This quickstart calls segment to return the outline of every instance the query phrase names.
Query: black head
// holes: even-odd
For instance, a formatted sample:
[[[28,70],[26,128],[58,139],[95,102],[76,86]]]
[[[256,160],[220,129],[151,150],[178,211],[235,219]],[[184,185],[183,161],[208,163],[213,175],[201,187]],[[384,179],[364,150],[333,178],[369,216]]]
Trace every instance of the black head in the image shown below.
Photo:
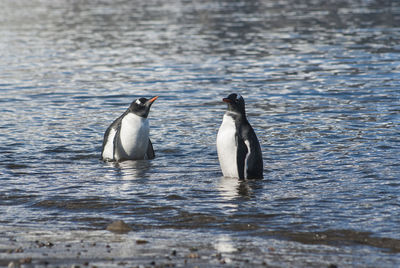
[[[150,99],[144,98],[140,98],[132,102],[129,108],[130,112],[142,117],[147,118],[148,114],[149,114],[150,108],[153,103],[158,97],[159,96],[156,96]]]
[[[231,93],[227,98],[223,98],[223,101],[227,103],[228,105],[228,111],[230,111],[244,115],[245,115],[245,103],[243,97],[240,95],[235,93]]]

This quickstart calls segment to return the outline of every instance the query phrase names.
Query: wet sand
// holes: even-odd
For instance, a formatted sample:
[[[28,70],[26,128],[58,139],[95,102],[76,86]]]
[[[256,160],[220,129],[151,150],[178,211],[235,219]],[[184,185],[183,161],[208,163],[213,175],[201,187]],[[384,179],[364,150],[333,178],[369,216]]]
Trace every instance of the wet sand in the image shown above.
[[[49,231],[19,228],[12,230],[0,229],[0,267],[7,267],[350,267],[373,267],[379,264],[380,267],[394,267],[399,263],[395,253],[382,252],[380,256],[374,248],[363,246],[356,247],[307,244],[271,238],[267,239],[255,238],[251,241],[232,238],[223,234],[219,235],[204,233],[193,233],[186,230],[152,229],[138,231],[132,230],[127,230],[120,232],[104,230]],[[374,259],[367,258],[373,250],[375,255]]]
[[[235,266],[254,265],[250,260],[237,258],[233,259],[210,247],[194,243],[177,245],[173,240],[165,241],[159,241],[165,239],[144,239],[135,235],[111,233],[106,231],[68,232],[64,233],[60,232],[50,233],[37,231],[24,233],[22,237],[13,235],[2,239],[0,253],[0,267],[11,267],[211,267],[231,265]],[[257,265],[266,265],[266,263],[257,263]]]

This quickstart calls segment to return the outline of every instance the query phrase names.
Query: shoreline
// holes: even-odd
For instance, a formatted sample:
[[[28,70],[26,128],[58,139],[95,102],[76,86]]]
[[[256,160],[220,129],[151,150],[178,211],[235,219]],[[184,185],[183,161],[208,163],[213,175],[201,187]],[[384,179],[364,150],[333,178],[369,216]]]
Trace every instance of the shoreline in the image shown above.
[[[0,232],[0,267],[146,267],[333,267],[371,267],[379,264],[379,267],[392,267],[400,264],[400,258],[394,253],[382,252],[382,250],[366,246],[333,246],[320,244],[308,245],[293,241],[282,240],[273,238],[264,239],[255,237],[252,241],[231,237],[225,234],[214,234],[172,229],[135,231],[119,234],[105,230],[69,231],[36,230],[25,228],[10,230],[3,228]],[[367,257],[373,250],[374,254],[373,260]]]

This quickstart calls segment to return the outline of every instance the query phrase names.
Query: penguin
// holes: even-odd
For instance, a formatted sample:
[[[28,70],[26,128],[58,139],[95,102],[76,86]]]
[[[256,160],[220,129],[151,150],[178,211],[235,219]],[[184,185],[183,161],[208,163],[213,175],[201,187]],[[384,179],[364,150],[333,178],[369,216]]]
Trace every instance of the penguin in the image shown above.
[[[223,117],[223,120],[218,132],[216,141],[218,158],[222,172],[225,177],[230,177],[239,178],[240,180],[251,179],[263,179],[263,162],[260,144],[254,131],[247,119],[245,109],[245,102],[242,96],[238,94],[232,93],[227,98],[223,98],[223,102],[227,103],[227,110]]]
[[[105,161],[115,161],[134,160],[153,159],[155,156],[154,150],[151,142],[149,138],[149,125],[148,116],[151,106],[158,97],[158,95],[150,99],[144,98],[140,98],[132,102],[127,110],[108,127],[104,135],[101,158]]]

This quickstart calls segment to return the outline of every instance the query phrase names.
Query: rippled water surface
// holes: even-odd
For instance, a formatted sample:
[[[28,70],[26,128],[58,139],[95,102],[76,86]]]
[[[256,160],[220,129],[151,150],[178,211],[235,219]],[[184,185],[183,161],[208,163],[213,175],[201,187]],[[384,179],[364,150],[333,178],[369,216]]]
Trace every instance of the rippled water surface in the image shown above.
[[[0,220],[4,232],[18,232],[19,228],[73,231],[86,230],[103,230],[112,220],[123,220],[139,232],[163,236],[166,240],[196,245],[217,239],[216,248],[225,254],[230,253],[252,259],[265,255],[263,262],[280,266],[294,263],[303,266],[313,263],[365,266],[395,266],[400,264],[400,61],[400,4],[396,1],[293,1],[289,0],[275,1],[45,1],[4,0],[0,5]],[[244,96],[249,119],[261,142],[264,160],[264,180],[243,182],[221,176],[214,141],[226,107],[220,100],[232,92],[238,92]],[[157,158],[151,161],[128,161],[113,165],[99,160],[104,130],[138,97],[160,96],[150,112],[151,136]],[[276,258],[268,257],[268,248],[275,246]]]

